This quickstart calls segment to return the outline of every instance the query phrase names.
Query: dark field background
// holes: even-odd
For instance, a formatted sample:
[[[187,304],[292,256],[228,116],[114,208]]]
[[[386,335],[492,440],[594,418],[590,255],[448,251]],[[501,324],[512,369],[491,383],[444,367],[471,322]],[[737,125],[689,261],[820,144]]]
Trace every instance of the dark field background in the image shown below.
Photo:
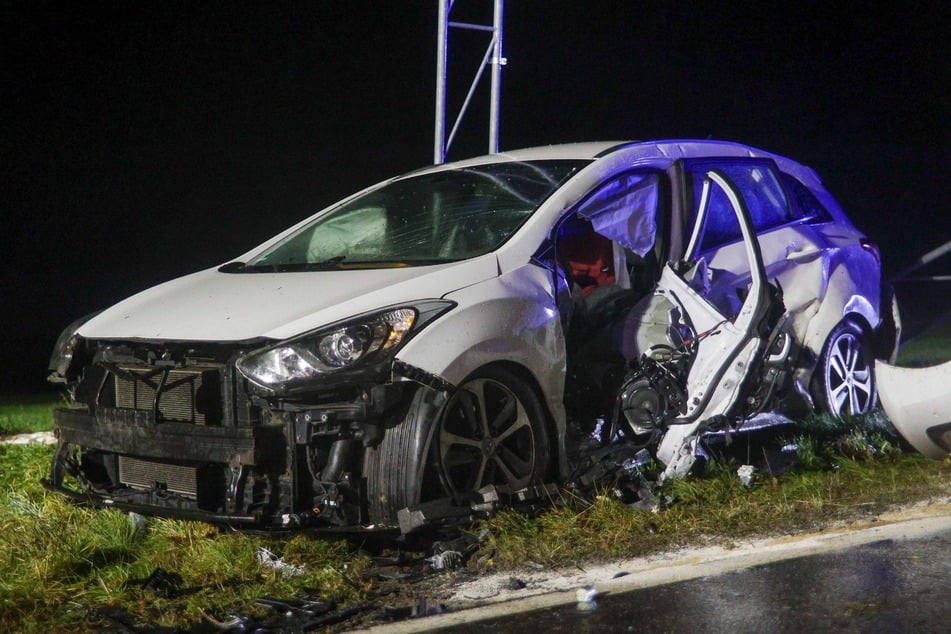
[[[427,164],[432,160],[436,3],[432,1],[392,3],[365,2],[271,3],[249,11],[225,4],[4,2],[1,14],[0,185],[2,189],[0,395],[45,390],[46,362],[58,332],[76,318],[153,284],[226,261],[339,197],[385,177]],[[851,216],[881,247],[887,272],[899,271],[921,254],[951,239],[948,215],[949,10],[942,2],[871,6],[849,3],[718,3],[509,2],[506,10],[501,131],[502,149],[580,140],[694,137],[736,140],[790,156],[816,168]],[[483,34],[454,33],[450,42],[450,119],[454,118],[487,42]],[[487,77],[448,156],[455,159],[485,152]],[[924,321],[947,308],[947,283],[936,288],[904,285],[910,311]],[[452,19],[490,23],[491,1],[459,0]]]

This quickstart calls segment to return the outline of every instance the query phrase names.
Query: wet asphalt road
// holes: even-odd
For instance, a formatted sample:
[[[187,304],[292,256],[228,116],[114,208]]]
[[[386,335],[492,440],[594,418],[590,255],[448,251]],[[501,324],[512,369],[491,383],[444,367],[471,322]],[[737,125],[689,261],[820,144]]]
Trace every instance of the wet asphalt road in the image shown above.
[[[444,632],[569,632],[576,634],[591,632],[735,632],[951,632],[951,530],[926,538],[897,541],[880,541],[829,554],[814,555],[703,578],[617,594],[601,595],[595,602],[544,609],[440,630]]]

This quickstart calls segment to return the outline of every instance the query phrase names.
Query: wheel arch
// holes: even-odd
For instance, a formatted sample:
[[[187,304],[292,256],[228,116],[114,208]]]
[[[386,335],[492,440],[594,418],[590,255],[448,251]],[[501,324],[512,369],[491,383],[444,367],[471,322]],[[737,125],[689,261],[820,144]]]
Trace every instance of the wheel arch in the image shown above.
[[[832,343],[839,336],[850,332],[859,338],[860,352],[857,359],[864,358],[867,365],[868,379],[870,383],[866,398],[865,405],[870,411],[877,404],[877,384],[875,380],[873,342],[874,344],[874,330],[862,314],[856,313],[848,313],[831,327],[827,335],[813,366],[809,384],[810,391],[817,405],[826,405],[823,409],[840,418],[840,414],[829,407],[828,398],[822,395],[826,388],[825,383],[830,377],[826,371],[825,365],[827,356],[830,352]],[[850,394],[853,389],[852,379],[848,378]],[[856,393],[863,392],[863,388],[859,387]],[[856,403],[862,397],[856,397]]]
[[[856,312],[849,312],[844,314],[828,328],[807,338],[802,347],[795,376],[803,386],[807,386],[810,392],[820,362],[821,354],[832,331],[842,323],[846,321],[854,323],[861,328],[864,334],[871,339],[874,335],[874,330],[864,315]]]

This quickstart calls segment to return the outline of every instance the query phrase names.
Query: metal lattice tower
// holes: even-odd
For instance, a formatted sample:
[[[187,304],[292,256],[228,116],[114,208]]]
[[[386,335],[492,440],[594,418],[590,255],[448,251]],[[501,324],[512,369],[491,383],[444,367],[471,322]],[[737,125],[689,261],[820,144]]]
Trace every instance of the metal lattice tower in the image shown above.
[[[506,62],[502,53],[504,0],[494,0],[493,25],[483,25],[455,22],[448,20],[455,0],[439,0],[437,35],[435,124],[434,164],[440,164],[445,161],[446,155],[486,67],[492,66],[490,96],[488,152],[494,153],[498,152],[499,138],[499,110],[501,79],[501,68]],[[487,32],[491,34],[490,42],[447,139],[446,134],[446,104],[447,56],[449,33],[452,28],[466,29]]]

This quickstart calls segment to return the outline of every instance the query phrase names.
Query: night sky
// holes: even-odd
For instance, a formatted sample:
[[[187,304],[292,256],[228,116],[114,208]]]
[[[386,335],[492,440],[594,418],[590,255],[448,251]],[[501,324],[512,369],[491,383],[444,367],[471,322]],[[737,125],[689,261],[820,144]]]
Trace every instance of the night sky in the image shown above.
[[[229,260],[305,216],[360,187],[432,162],[436,1],[352,2],[328,1],[268,4],[243,11],[227,3],[125,2],[2,2],[0,152],[3,230],[0,395],[43,389],[49,352],[59,331],[73,320],[156,283]],[[925,251],[951,239],[948,200],[951,13],[945,3],[603,2],[509,0],[506,6],[501,126],[501,149],[583,140],[695,137],[735,140],[783,154],[815,167],[858,226],[879,242],[889,271],[898,270]],[[454,31],[450,44],[450,114],[454,117],[487,42],[485,34]],[[487,76],[448,159],[462,158],[486,152]],[[458,0],[453,20],[491,22],[491,0]]]

